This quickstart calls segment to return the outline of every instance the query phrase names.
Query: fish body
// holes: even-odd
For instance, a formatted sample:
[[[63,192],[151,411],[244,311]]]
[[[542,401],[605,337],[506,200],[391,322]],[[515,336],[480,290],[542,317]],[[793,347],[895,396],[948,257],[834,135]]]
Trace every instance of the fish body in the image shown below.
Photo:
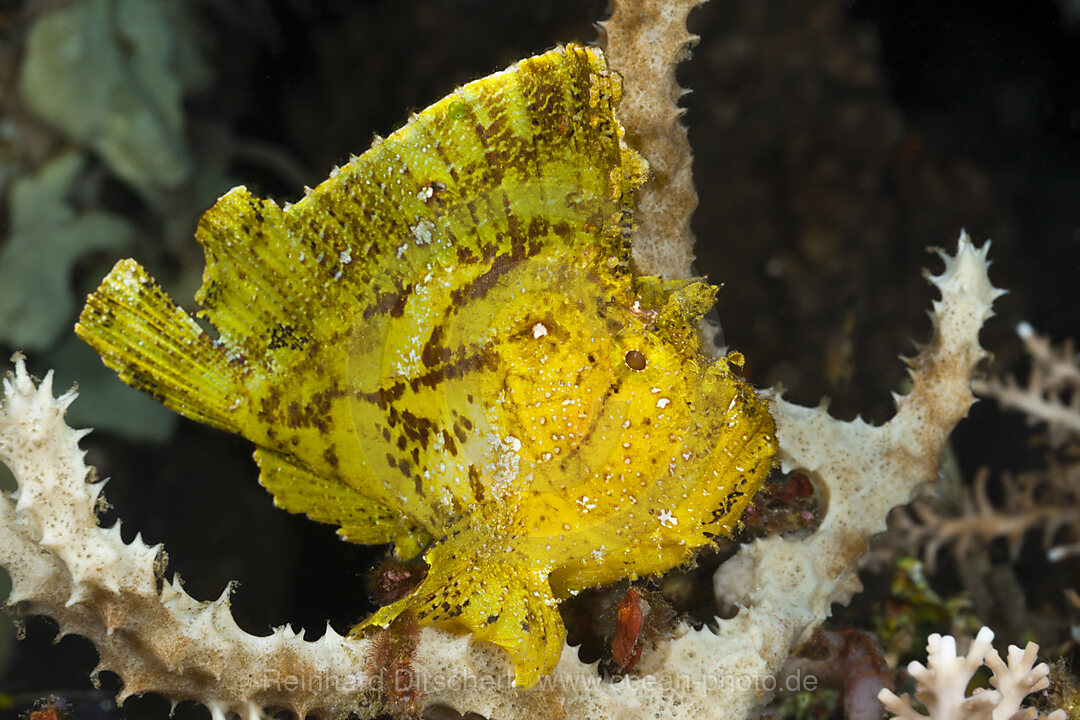
[[[687,561],[715,535],[729,535],[771,465],[776,436],[766,404],[732,370],[732,360],[703,354],[699,319],[712,306],[715,289],[701,280],[667,281],[634,273],[630,259],[634,191],[649,175],[645,161],[626,145],[614,112],[622,90],[599,50],[568,45],[464,86],[340,169],[293,206],[283,207],[236,187],[202,217],[196,233],[208,262],[196,300],[217,338],[175,304],[139,264],[122,259],[89,298],[75,329],[126,382],[153,395],[181,414],[251,439],[262,482],[282,508],[337,525],[343,539],[364,544],[393,543],[402,560],[422,555],[430,572],[412,592],[378,611],[357,629],[387,625],[405,611],[420,622],[460,628],[509,651],[518,685],[531,686],[557,663],[566,637],[557,601],[583,588],[668,570]]]

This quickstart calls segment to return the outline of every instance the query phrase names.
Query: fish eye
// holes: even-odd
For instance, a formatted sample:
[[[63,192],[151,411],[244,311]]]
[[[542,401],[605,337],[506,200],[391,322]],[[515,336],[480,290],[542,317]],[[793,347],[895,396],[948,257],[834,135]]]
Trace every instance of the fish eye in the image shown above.
[[[627,352],[624,359],[627,366],[636,371],[640,371],[645,369],[647,365],[647,361],[645,355],[636,349]]]

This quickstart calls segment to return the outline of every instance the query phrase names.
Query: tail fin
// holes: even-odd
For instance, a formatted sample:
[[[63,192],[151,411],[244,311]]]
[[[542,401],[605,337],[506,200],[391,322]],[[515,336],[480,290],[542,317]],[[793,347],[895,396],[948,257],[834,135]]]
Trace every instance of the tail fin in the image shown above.
[[[243,385],[236,369],[231,367],[225,348],[215,343],[189,315],[175,303],[138,263],[126,258],[118,262],[96,291],[90,295],[75,327],[75,333],[99,353],[107,366],[116,371],[124,382],[151,395],[170,408],[191,419],[234,432],[238,430],[234,415]]]

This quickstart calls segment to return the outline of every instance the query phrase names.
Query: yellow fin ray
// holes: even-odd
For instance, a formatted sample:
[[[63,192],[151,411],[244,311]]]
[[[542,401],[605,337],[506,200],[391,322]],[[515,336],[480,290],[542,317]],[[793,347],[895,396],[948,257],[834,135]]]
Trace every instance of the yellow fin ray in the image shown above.
[[[213,341],[183,309],[178,306],[137,262],[128,259],[119,261],[94,293],[88,298],[75,329],[80,338],[90,339],[108,367],[116,371],[125,383],[152,395],[168,407],[190,419],[235,432],[239,426],[236,416],[238,373],[229,363],[226,347]]]
[[[419,545],[429,539],[420,529],[409,524],[406,518],[360,492],[355,488],[336,479],[317,474],[301,466],[289,455],[258,447],[253,455],[260,468],[260,483],[273,494],[276,506],[289,511],[303,513],[313,520],[338,525],[338,534],[348,541],[363,544],[380,544],[395,542],[399,548],[399,555],[410,557],[415,554]]]

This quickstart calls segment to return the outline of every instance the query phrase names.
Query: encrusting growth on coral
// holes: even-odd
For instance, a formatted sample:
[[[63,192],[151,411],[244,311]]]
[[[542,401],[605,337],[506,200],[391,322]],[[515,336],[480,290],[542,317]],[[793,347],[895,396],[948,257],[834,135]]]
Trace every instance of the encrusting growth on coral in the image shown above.
[[[813,635],[787,662],[778,678],[777,687],[787,687],[805,684],[805,678],[814,677],[820,687],[834,688],[842,692],[842,705],[845,720],[881,720],[883,707],[878,698],[879,690],[893,687],[893,676],[879,642],[871,634],[857,630],[830,631],[819,627]]]
[[[933,634],[928,638],[926,666],[916,661],[909,664],[908,672],[917,682],[915,696],[927,709],[928,715],[917,711],[906,693],[899,696],[885,688],[879,694],[879,699],[894,716],[891,720],[1065,720],[1066,713],[1059,709],[1047,714],[1039,713],[1035,708],[1023,706],[1027,696],[1049,688],[1049,666],[1045,663],[1036,664],[1038,645],[1030,641],[1024,649],[1010,645],[1006,662],[992,646],[994,634],[988,627],[982,627],[965,656],[957,656],[956,638],[948,635]],[[966,695],[974,674],[985,665],[993,673],[990,682],[994,689],[977,688],[971,696]]]

